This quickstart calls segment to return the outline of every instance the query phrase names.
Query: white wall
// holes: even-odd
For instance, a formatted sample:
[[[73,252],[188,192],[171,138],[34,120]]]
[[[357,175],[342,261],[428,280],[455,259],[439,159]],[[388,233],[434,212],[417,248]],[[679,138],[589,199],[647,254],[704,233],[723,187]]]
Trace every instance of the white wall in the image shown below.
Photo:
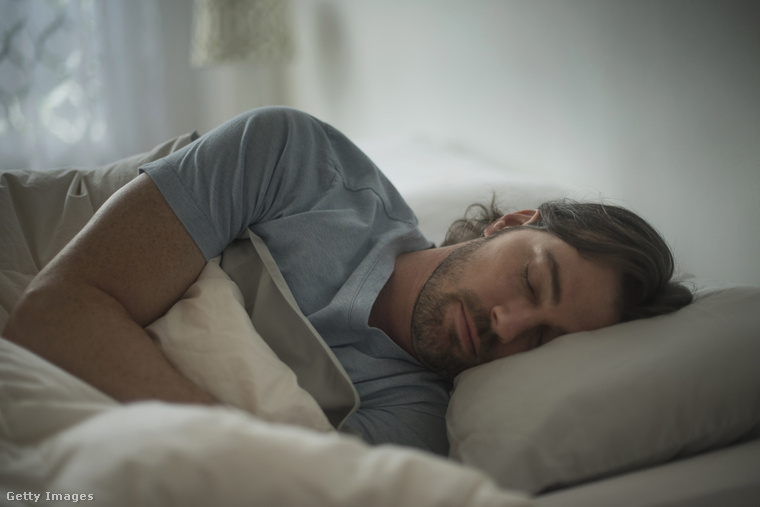
[[[193,68],[190,64],[190,50],[192,43],[193,19],[193,2],[186,0],[161,0],[158,4],[163,32],[163,46],[156,56],[165,62],[164,89],[159,92],[166,97],[169,129],[166,135],[170,136],[195,130],[204,133],[236,115],[256,107],[273,104],[291,105],[292,99],[290,76],[295,65],[263,65],[249,61],[237,63],[225,63],[202,68]]]
[[[504,163],[506,167],[549,176],[636,209],[660,228],[673,246],[682,270],[701,277],[760,284],[760,198],[760,2],[729,0],[638,0],[634,1],[592,0],[294,0],[299,53],[295,62],[285,69],[258,69],[245,65],[195,71],[196,127],[204,131],[233,114],[263,103],[282,103],[304,109],[328,121],[353,137],[370,137],[419,134],[468,146]],[[179,0],[167,2],[180,9]]]
[[[349,134],[362,137],[418,132],[472,147],[516,169],[549,175],[633,208],[655,223],[670,241],[683,270],[704,277],[760,284],[760,94],[760,3],[749,1],[638,0],[629,2],[592,0],[570,1],[337,0],[303,1],[297,3],[301,55],[294,69],[294,104],[331,122]]]

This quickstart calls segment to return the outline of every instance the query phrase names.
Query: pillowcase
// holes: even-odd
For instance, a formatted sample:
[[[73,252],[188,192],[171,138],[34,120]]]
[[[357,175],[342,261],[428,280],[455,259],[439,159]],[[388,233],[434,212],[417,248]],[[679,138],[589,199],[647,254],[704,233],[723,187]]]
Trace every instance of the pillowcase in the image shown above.
[[[178,370],[220,401],[252,413],[267,421],[293,424],[320,431],[332,431],[332,427],[314,398],[299,386],[294,372],[280,360],[255,329],[244,307],[244,299],[238,287],[221,268],[217,257],[208,262],[198,278],[166,314],[145,329],[171,362]],[[277,314],[269,318],[281,318]]]
[[[673,314],[626,323],[600,330],[567,335],[529,353],[519,354],[463,372],[456,380],[447,418],[452,457],[488,472],[501,486],[536,493],[658,464],[760,435],[760,287],[737,287],[705,292],[692,304]]]

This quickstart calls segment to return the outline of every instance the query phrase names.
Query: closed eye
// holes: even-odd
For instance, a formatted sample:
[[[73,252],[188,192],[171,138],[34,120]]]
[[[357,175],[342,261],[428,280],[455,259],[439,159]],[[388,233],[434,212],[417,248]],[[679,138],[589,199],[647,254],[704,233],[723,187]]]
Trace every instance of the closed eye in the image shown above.
[[[523,283],[528,290],[531,296],[531,298],[535,303],[537,300],[537,295],[535,290],[533,286],[530,281],[529,272],[530,263],[526,263],[526,264],[522,270],[522,274]]]

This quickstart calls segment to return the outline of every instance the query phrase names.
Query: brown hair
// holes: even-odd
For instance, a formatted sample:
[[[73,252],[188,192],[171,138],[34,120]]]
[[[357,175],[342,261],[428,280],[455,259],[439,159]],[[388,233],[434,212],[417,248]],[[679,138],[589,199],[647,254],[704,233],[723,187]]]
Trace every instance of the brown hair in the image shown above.
[[[540,216],[539,220],[526,226],[550,233],[574,247],[584,256],[597,259],[617,269],[621,276],[622,284],[619,304],[622,322],[669,313],[689,304],[693,299],[692,292],[681,283],[672,279],[674,274],[674,260],[670,249],[658,232],[645,220],[628,209],[608,204],[585,203],[564,199],[547,202],[539,206]],[[455,244],[484,236],[486,227],[503,215],[492,198],[490,205],[474,204],[469,207],[464,217],[456,221],[450,226],[442,246]]]

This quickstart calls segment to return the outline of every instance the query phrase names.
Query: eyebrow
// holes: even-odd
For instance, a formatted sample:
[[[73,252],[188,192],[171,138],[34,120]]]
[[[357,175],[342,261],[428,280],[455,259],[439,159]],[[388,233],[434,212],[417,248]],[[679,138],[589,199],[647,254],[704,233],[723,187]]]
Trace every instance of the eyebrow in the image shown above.
[[[559,273],[559,265],[555,257],[551,251],[547,250],[546,254],[549,262],[550,275],[552,288],[552,299],[555,305],[560,303],[561,296],[561,289]]]

